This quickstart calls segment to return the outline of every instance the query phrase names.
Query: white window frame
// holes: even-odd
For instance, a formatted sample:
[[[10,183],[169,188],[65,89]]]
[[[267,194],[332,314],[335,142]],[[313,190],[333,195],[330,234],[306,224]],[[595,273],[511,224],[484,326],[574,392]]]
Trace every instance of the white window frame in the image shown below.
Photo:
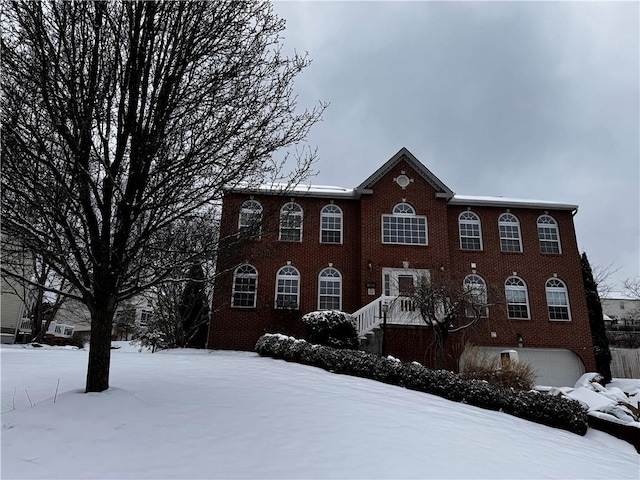
[[[285,309],[298,310],[300,306],[300,273],[297,268],[287,264],[279,269],[276,276],[276,286],[274,308],[279,309]],[[295,304],[291,302],[290,298],[284,301],[284,296],[288,297],[295,297]],[[286,283],[291,281],[292,283],[288,284]]]
[[[238,217],[238,230],[240,231],[253,228],[257,225],[257,232],[255,233],[255,237],[259,238],[261,234],[263,208],[260,202],[253,199],[249,199],[242,203]]]
[[[523,279],[517,276],[509,276],[505,282],[505,298],[507,306],[507,315],[509,319],[523,320],[527,320],[531,318],[531,314],[527,286]],[[526,307],[526,316],[519,316],[511,314],[510,306],[519,307]],[[514,299],[512,295],[510,296],[509,292],[517,292],[516,296],[519,292],[519,298],[524,294],[524,302],[520,301],[516,301],[520,298]]]
[[[320,216],[320,243],[325,244],[343,244],[343,212],[341,208],[334,204],[328,204],[322,208]],[[339,232],[339,241],[337,242],[323,240],[323,232],[333,233],[334,232]],[[333,223],[331,220],[337,221],[339,228],[335,228],[335,225],[325,225],[325,218],[328,223]]]
[[[318,310],[342,310],[342,275],[335,267],[328,267],[321,271],[318,276]],[[326,303],[323,306],[323,299],[336,299],[337,296],[338,304],[336,308],[327,308]],[[323,288],[330,288],[335,291],[335,284],[337,285],[337,295],[335,293],[329,294],[326,291],[323,295]],[[330,284],[334,284],[332,287],[330,287]]]
[[[480,318],[487,318],[489,314],[487,305],[488,301],[486,281],[479,274],[470,274],[465,277],[463,281],[463,292],[471,292],[471,296],[478,298],[483,301],[484,305]],[[475,317],[474,313],[467,309],[466,316],[469,317]]]
[[[282,206],[280,210],[279,239],[279,241],[299,243],[302,242],[303,236],[303,227],[304,213],[301,205],[296,202],[292,201]],[[283,239],[283,231],[285,229],[291,232],[295,231],[299,231],[299,238],[294,240],[290,239]],[[294,217],[299,217],[298,223],[297,227]],[[292,222],[293,226],[287,224],[288,222]]]
[[[411,245],[424,246],[428,245],[428,232],[427,217],[416,215],[415,210],[410,204],[403,202],[395,205],[392,215],[386,214],[382,214],[382,243],[396,245]],[[411,241],[414,237],[413,232],[413,226],[417,226],[417,239],[419,240],[423,225],[424,237],[424,243],[419,241],[412,241],[408,242],[404,241],[391,241],[392,236],[391,233],[395,226],[396,233],[396,237],[400,239],[400,230],[403,234],[409,231],[409,238]],[[389,232],[388,240],[385,240],[385,227],[387,224]],[[406,240],[405,235],[401,239]]]
[[[561,280],[555,277],[549,279],[545,284],[545,289],[548,314],[550,321],[557,321],[562,322],[571,321],[571,312],[568,291],[565,283]],[[552,310],[552,309],[559,308],[566,309],[566,314],[567,318],[552,318]],[[558,294],[564,295],[564,303],[556,301]]]
[[[561,254],[562,252],[559,229],[557,221],[551,216],[547,214],[540,216],[537,221],[537,228],[540,252],[544,254]],[[550,245],[556,245],[558,251],[547,251]],[[555,240],[553,237],[555,232]]]
[[[248,264],[244,264],[237,267],[234,272],[233,277],[231,304],[232,308],[255,308],[257,303],[258,277],[258,271],[255,266]],[[243,294],[243,295],[252,294],[253,298],[252,304],[248,305],[236,304],[236,293]],[[242,282],[238,283],[238,281],[243,279],[254,279],[253,289],[251,290],[237,289],[243,286]]]
[[[500,215],[498,219],[499,234],[500,240],[500,246],[501,252],[512,253],[521,253],[523,249],[520,222],[517,216],[508,212]],[[503,241],[508,245],[511,245],[511,242],[517,242],[517,249],[505,248]]]
[[[461,213],[458,218],[460,249],[467,251],[482,251],[483,249],[482,230],[480,218],[475,212],[467,210]],[[469,248],[464,246],[464,239],[473,240],[478,240],[479,244],[479,248]],[[471,227],[471,234],[467,231],[463,232],[463,225],[466,226]],[[475,226],[477,226],[477,232],[473,231]]]

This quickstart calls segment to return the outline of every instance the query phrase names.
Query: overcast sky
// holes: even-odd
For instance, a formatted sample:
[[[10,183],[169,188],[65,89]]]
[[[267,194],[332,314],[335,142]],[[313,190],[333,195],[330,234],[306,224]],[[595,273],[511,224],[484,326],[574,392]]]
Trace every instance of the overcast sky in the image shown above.
[[[639,3],[616,3],[531,2],[519,3],[353,2],[345,2],[275,2],[275,12],[288,22],[284,40],[285,50],[308,51],[313,63],[296,80],[300,106],[309,107],[321,100],[330,103],[322,122],[313,127],[307,143],[318,148],[319,160],[312,183],[356,187],[404,145],[456,194],[491,195],[559,201],[580,205],[575,219],[579,248],[587,253],[592,265],[615,266],[614,283],[640,274],[640,194]]]

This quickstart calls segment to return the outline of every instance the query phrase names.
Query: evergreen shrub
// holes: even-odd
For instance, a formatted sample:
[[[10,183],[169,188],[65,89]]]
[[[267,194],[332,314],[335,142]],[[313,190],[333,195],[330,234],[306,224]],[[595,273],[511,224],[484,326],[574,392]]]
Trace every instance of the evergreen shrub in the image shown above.
[[[586,409],[577,401],[564,397],[547,395],[534,391],[525,391],[497,386],[482,380],[472,379],[468,380],[452,372],[444,370],[431,370],[416,362],[404,363],[392,357],[382,357],[361,351],[340,349],[315,344],[278,334],[266,334],[259,339],[255,348],[259,355],[320,367],[331,372],[351,375],[379,381],[413,390],[431,394],[450,400],[464,403],[486,409],[500,411],[541,424],[566,430],[581,435],[585,434],[588,427]]]
[[[357,349],[359,344],[356,328],[352,316],[346,313],[335,310],[317,311],[311,312],[303,316],[302,321],[305,326],[307,339],[310,343],[317,344],[339,349]]]

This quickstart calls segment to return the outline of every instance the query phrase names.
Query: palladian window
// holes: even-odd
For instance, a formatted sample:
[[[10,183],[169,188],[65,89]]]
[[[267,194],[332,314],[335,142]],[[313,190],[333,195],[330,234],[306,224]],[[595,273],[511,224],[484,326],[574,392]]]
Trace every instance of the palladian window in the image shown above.
[[[427,232],[427,220],[425,216],[417,216],[413,207],[407,203],[399,203],[394,207],[392,215],[382,215],[382,239],[383,243],[390,244],[427,245],[428,241]]]

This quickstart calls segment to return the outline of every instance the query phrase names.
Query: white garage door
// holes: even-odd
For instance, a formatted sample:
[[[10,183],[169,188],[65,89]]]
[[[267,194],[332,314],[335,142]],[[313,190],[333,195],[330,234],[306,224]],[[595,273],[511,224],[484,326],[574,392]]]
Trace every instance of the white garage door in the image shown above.
[[[494,355],[499,355],[502,351],[510,349],[517,351],[519,360],[530,364],[535,370],[537,374],[536,385],[555,386],[568,386],[573,387],[581,375],[585,373],[585,368],[581,359],[574,353],[566,349],[526,348],[513,348],[479,347],[484,351]]]

